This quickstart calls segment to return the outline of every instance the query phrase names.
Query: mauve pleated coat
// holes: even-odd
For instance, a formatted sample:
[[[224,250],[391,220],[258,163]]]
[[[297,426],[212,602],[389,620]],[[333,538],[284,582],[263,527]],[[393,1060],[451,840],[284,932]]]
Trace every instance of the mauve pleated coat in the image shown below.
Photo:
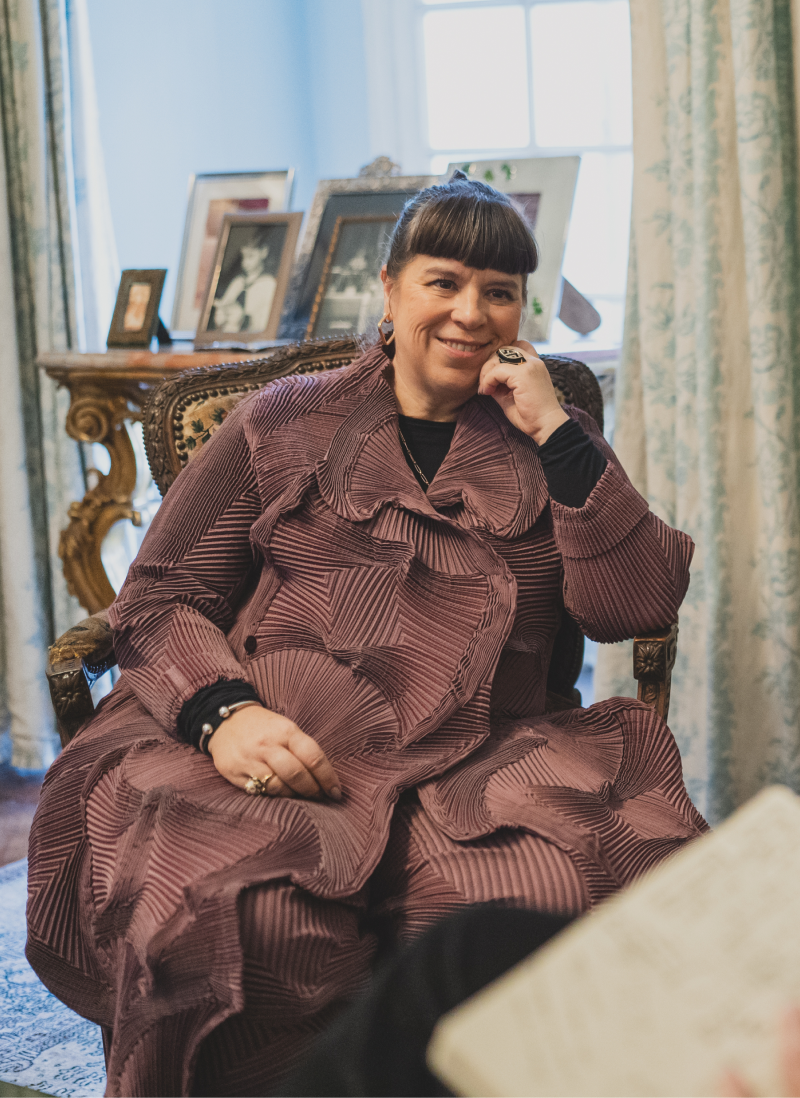
[[[685,792],[677,748],[664,722],[632,699],[612,699],[585,709],[543,716],[548,665],[562,601],[589,637],[610,643],[672,622],[688,586],[692,541],[651,514],[588,417],[570,409],[607,455],[609,465],[582,509],[551,502],[534,443],[509,423],[493,400],[475,396],[460,415],[451,449],[425,496],[400,452],[395,401],[377,349],[341,371],[282,379],[244,401],[178,479],[158,512],[111,613],[122,679],[48,773],[31,837],[28,958],[45,983],[70,1006],[107,1028],[109,1094],[259,1093],[367,976],[376,945],[368,920],[380,917],[406,939],[458,904],[491,899],[566,912],[585,910],[706,829]],[[175,739],[176,719],[185,700],[220,678],[249,679],[267,706],[290,717],[319,742],[342,780],[342,804],[248,797],[217,774],[211,759]]]

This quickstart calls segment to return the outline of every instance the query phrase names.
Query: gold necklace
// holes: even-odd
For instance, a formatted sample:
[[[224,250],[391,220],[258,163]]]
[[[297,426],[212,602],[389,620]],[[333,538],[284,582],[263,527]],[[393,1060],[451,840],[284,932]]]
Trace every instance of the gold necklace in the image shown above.
[[[407,442],[401,430],[398,425],[398,431],[401,442],[413,466],[423,483],[426,489],[430,486],[430,482],[425,476],[415,459]]]

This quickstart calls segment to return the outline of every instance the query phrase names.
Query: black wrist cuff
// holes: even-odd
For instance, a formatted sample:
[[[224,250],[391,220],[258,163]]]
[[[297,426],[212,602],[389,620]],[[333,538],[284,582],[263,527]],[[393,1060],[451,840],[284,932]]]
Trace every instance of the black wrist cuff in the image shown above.
[[[220,706],[229,706],[242,701],[254,701],[260,703],[260,699],[254,687],[244,680],[220,680],[215,684],[202,688],[182,706],[177,723],[177,735],[182,741],[198,747],[203,725],[208,723],[216,730],[224,719],[219,714]]]

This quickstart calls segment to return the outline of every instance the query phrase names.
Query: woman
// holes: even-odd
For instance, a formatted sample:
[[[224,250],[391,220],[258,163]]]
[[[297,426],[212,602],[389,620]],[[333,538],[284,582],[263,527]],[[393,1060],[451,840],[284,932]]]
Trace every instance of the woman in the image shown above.
[[[72,1006],[105,1027],[110,1094],[262,1094],[369,975],[380,939],[411,939],[452,909],[488,899],[568,916],[587,909],[705,830],[683,787],[679,754],[667,727],[650,709],[624,698],[544,717],[547,666],[563,606],[599,641],[615,641],[673,620],[687,587],[692,541],[651,515],[588,416],[559,406],[545,367],[529,344],[516,340],[536,251],[526,226],[505,197],[462,176],[411,199],[396,227],[386,268],[384,342],[344,370],[282,379],[242,403],[169,491],[111,612],[122,679],[48,774],[31,841],[28,957],[46,984]]]

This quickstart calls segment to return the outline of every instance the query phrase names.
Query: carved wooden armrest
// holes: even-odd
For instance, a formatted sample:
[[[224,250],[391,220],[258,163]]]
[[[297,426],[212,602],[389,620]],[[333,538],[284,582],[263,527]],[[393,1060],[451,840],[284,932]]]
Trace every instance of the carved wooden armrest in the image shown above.
[[[634,637],[633,664],[633,673],[638,682],[638,699],[654,708],[665,721],[668,716],[670,699],[671,679],[677,651],[678,623],[674,622],[668,629],[652,634]]]
[[[78,624],[59,637],[49,650],[46,674],[62,744],[66,746],[74,736],[78,729],[95,711],[90,688],[98,678],[117,663],[113,649],[113,637],[106,611],[101,611]]]

